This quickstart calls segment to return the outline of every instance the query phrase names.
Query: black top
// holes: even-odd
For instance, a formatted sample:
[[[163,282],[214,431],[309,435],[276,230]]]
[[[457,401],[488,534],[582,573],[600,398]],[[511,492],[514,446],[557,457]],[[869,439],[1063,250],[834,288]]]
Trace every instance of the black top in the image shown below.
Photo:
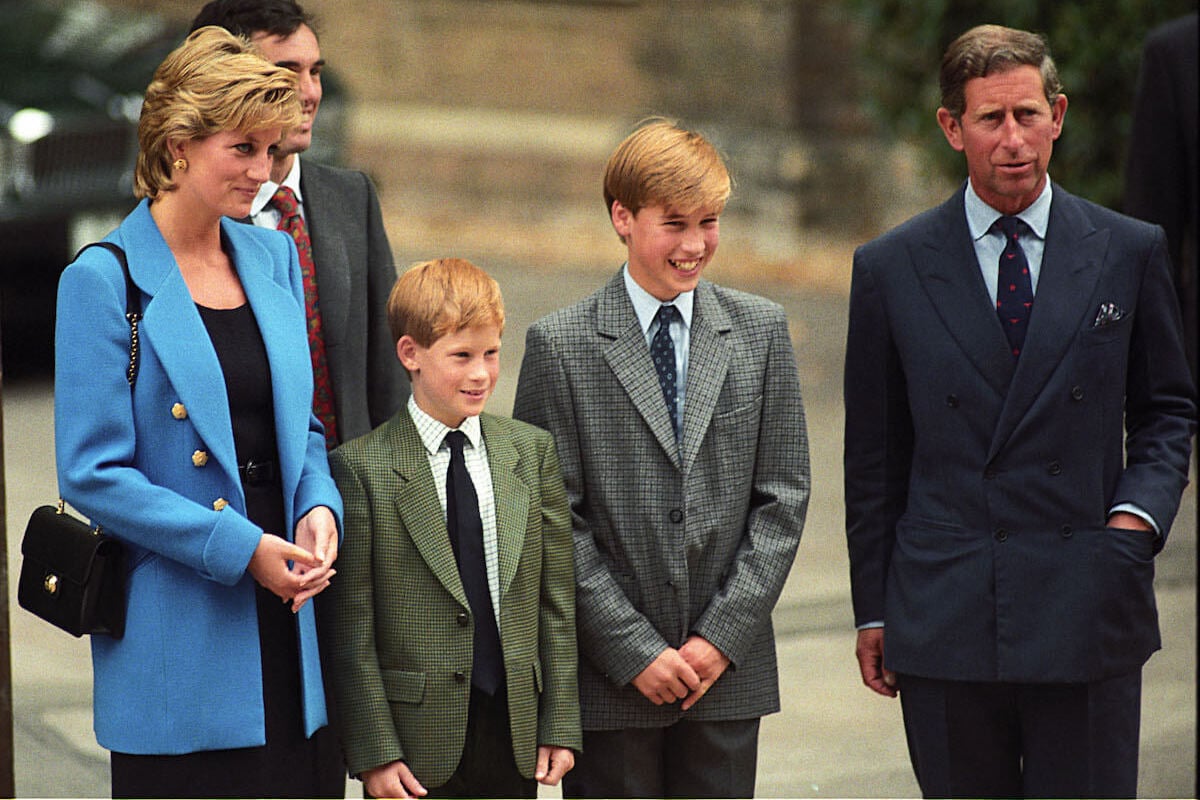
[[[277,453],[270,369],[265,346],[251,307],[244,304],[234,309],[213,309],[197,305],[221,365],[225,381],[238,463],[244,465],[251,461],[276,461]]]

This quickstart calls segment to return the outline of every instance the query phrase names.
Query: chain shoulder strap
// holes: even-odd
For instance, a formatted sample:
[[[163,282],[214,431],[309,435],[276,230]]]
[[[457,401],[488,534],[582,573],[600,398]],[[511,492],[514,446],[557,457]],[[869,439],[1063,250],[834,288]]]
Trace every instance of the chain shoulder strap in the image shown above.
[[[126,285],[126,318],[130,326],[130,360],[127,370],[127,381],[132,389],[135,384],[140,361],[139,324],[142,317],[140,298],[140,292],[132,280],[125,252],[116,244],[106,241],[100,241],[87,244],[76,253],[73,262],[85,250],[91,247],[101,247],[112,253],[122,267]]]

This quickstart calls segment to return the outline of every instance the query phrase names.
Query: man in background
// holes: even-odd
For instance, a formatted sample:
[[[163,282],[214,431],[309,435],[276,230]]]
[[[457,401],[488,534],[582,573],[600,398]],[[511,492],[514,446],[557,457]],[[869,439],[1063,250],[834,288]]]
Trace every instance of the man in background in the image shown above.
[[[364,434],[390,418],[408,397],[407,380],[396,359],[386,314],[386,299],[397,276],[374,185],[363,172],[336,168],[299,158],[312,142],[313,125],[322,99],[321,74],[325,64],[311,18],[294,0],[211,0],[194,19],[190,29],[214,24],[253,41],[266,59],[295,71],[298,77],[304,122],[283,139],[275,156],[269,181],[263,184],[250,212],[252,224],[288,231],[296,242],[304,277],[310,348],[314,367],[314,410],[324,425],[329,448]]]
[[[1146,38],[1133,111],[1132,126],[1126,171],[1124,213],[1161,225],[1166,233],[1184,325],[1186,347],[1194,379],[1197,375],[1198,304],[1197,261],[1197,219],[1200,215],[1197,199],[1197,169],[1198,87],[1200,39],[1199,15],[1194,12],[1155,28]]]

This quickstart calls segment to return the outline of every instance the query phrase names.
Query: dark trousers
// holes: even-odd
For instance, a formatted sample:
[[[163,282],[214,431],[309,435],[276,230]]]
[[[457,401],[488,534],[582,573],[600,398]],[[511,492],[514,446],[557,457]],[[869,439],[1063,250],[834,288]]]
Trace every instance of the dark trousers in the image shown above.
[[[755,788],[759,718],[747,720],[723,721],[693,721],[685,719],[665,728],[631,728],[609,731],[583,731],[583,752],[577,755],[575,768],[563,779],[563,795],[568,798],[714,798],[750,798]]]
[[[1080,684],[1029,684],[961,682],[899,676],[899,687],[910,757],[924,797],[1132,797],[1136,796],[1140,714],[1141,670],[1111,679]]]
[[[514,757],[506,693],[503,687],[492,697],[473,687],[470,694],[466,737],[463,753],[458,766],[448,781],[440,787],[426,787],[429,791],[427,798],[534,798],[537,794],[536,780],[524,778],[518,771]]]

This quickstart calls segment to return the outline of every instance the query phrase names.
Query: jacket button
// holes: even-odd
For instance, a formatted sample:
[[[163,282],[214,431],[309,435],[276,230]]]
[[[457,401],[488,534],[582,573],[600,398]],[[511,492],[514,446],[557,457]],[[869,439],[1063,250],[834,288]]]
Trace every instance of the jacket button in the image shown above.
[[[1055,459],[1047,464],[1047,470],[1050,475],[1056,476],[1061,474],[1062,470],[1061,463]]]
[[[1082,400],[1084,397],[1084,391],[1081,386],[1075,385],[1071,390],[1071,396],[1073,400],[1078,401]]]
[[[182,420],[186,419],[188,415],[186,407],[181,402],[176,402],[171,409],[171,413],[174,419],[178,420]]]
[[[669,518],[671,522],[677,524],[681,522],[683,518],[683,512],[679,509],[672,509],[669,513]]]
[[[209,457],[206,451],[199,450],[195,450],[191,457],[193,465],[198,468],[203,467],[207,464]]]
[[[958,408],[960,404],[959,398],[954,394],[948,394],[945,400],[947,406],[951,408]]]
[[[457,683],[461,684],[466,682],[467,678],[465,672],[461,671],[456,671],[454,674],[454,679]]]
[[[214,511],[220,511],[228,506],[228,501],[223,498],[219,498],[212,503]]]
[[[1067,539],[1071,538],[1073,535],[1073,528],[1069,525],[1063,525],[1060,529],[1060,534],[1062,538]]]
[[[466,627],[469,623],[470,619],[468,614],[464,611],[460,611],[456,617],[457,624],[462,627]]]
[[[1008,537],[1008,531],[1004,528],[997,528],[994,533],[995,539],[999,542],[1005,542]]]

